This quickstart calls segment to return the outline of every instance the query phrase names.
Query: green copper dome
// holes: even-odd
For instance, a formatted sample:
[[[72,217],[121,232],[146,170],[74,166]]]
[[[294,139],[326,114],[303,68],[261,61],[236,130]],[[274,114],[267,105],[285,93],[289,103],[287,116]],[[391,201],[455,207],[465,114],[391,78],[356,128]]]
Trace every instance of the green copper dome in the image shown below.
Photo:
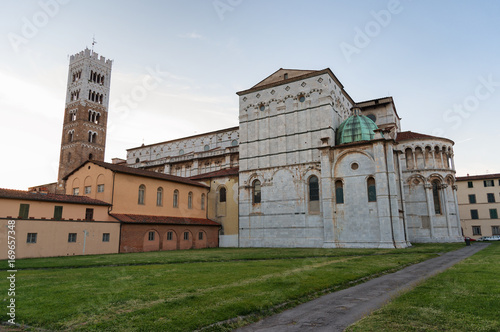
[[[374,135],[374,130],[378,129],[378,126],[369,118],[367,116],[355,114],[351,116],[343,122],[342,122],[337,131],[336,138],[337,144],[341,144],[369,140],[373,139]]]

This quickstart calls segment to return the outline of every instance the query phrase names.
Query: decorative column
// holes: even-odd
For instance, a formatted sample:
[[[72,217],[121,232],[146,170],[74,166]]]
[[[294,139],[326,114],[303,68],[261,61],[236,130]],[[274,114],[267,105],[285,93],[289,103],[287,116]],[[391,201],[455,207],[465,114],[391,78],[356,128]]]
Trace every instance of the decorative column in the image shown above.
[[[329,137],[321,138],[322,144],[319,149],[321,154],[321,177],[320,181],[321,189],[321,199],[323,223],[324,240],[323,247],[326,248],[336,248],[335,237],[336,239],[335,229],[336,219],[334,215],[334,206],[333,201],[334,197],[333,192],[334,190],[332,168],[333,162],[333,158],[330,145],[329,144]]]
[[[444,154],[442,150],[440,150],[441,165],[441,168],[445,168],[444,166],[445,164],[443,158],[443,154]]]
[[[428,183],[427,183],[423,186],[425,187],[427,203],[428,212],[430,224],[430,239],[434,238],[434,233],[433,224],[434,226],[435,213],[433,204],[432,189],[432,184]]]
[[[432,149],[432,150],[433,166],[435,170],[437,167],[436,162],[435,149]]]
[[[445,184],[441,184],[440,189],[441,187],[443,202],[443,213],[445,214],[446,218],[446,222],[448,230],[448,236],[451,237],[451,222],[448,210],[448,199],[447,190],[448,184],[444,183]]]
[[[412,147],[411,151],[412,151],[413,167],[413,169],[418,169],[417,162],[416,164],[416,159],[415,155],[416,155],[415,151]]]

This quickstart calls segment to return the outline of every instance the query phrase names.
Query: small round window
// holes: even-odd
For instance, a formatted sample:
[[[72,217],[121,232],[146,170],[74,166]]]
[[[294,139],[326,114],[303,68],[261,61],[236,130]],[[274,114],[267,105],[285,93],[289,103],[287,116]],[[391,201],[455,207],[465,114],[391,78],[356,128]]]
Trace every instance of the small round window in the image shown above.
[[[376,116],[374,114],[370,114],[366,116],[374,122],[376,122]]]
[[[259,108],[261,110],[259,111],[264,111],[265,109],[265,105],[263,104],[261,104]]]
[[[306,96],[303,95],[299,96],[299,100],[300,102],[304,102],[305,101],[305,97]]]
[[[357,170],[359,167],[360,166],[356,163],[352,163],[351,165],[351,169],[353,170]]]

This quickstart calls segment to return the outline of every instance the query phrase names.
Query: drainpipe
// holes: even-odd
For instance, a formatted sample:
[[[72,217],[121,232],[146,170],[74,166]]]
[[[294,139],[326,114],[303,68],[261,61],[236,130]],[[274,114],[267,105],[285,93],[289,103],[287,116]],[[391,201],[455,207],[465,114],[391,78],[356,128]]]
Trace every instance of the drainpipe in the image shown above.
[[[83,251],[83,255],[85,254],[86,238],[88,235],[88,231],[86,230],[82,231],[84,232],[84,238]]]

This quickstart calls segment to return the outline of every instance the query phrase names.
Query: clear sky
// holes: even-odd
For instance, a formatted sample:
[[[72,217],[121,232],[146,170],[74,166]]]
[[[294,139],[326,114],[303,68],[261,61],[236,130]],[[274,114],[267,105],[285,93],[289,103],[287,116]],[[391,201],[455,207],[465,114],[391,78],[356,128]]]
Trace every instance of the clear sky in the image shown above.
[[[422,0],[344,1],[196,0],[190,1],[46,0],[32,1],[4,0],[0,6],[0,153],[0,187],[19,189],[56,181],[57,176],[68,70],[69,56],[91,46],[93,35],[96,41],[94,51],[113,60],[106,152],[106,162],[115,157],[126,158],[125,149],[239,125],[237,92],[249,88],[280,68],[332,70],[356,102],[389,96],[394,98],[403,129],[453,139],[457,175],[500,173],[498,146],[500,139],[500,42],[500,1]],[[143,95],[136,95],[145,80],[153,72],[158,85]]]

